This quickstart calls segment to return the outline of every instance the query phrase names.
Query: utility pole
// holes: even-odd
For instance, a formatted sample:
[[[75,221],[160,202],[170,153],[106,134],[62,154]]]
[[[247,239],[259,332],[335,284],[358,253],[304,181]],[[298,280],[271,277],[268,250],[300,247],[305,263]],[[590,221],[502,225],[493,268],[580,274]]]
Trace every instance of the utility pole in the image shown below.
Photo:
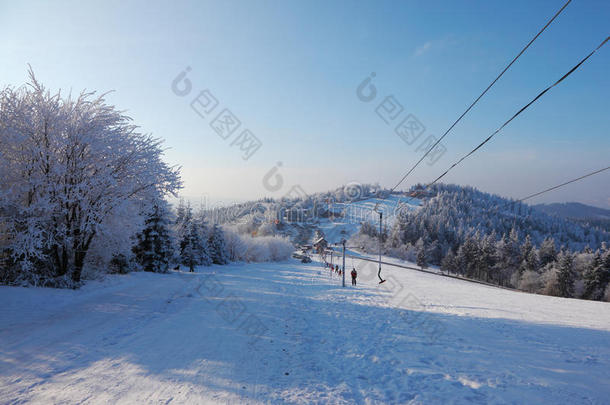
[[[346,241],[344,237],[341,242],[342,244],[343,259],[342,264],[342,287],[345,287],[345,263],[346,245]]]
[[[381,266],[382,246],[382,213],[383,212],[379,211],[379,260],[378,273],[378,277],[380,280],[379,284],[380,284],[386,281],[381,277]]]

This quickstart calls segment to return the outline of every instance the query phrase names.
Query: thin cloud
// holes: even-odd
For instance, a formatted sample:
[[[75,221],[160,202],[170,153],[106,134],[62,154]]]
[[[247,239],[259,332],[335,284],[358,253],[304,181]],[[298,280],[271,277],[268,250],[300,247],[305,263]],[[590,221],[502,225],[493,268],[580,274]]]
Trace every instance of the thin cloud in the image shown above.
[[[432,41],[429,41],[416,48],[415,53],[414,51],[414,56],[420,56],[427,52],[431,47],[432,49]]]
[[[414,57],[418,57],[423,55],[431,50],[436,49],[434,50],[441,49],[453,43],[455,39],[451,36],[450,36],[440,39],[426,41],[426,42],[416,48],[413,54]]]

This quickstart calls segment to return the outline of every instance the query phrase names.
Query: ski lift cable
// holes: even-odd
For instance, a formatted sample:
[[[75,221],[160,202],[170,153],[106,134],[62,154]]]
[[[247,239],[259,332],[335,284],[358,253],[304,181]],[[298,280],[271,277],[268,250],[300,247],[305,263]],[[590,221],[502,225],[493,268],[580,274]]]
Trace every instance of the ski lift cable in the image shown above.
[[[500,210],[507,207],[524,201],[538,196],[557,189],[572,183],[582,180],[586,178],[603,172],[610,169],[610,166],[591,172],[581,176],[562,183],[545,189],[541,191],[534,193],[506,204],[502,206],[496,208],[496,210]]]
[[[546,29],[561,13],[569,4],[572,0],[568,0],[527,44],[485,89],[468,107],[444,133],[421,157],[391,190],[392,192],[396,190],[425,158],[428,154],[434,150],[435,148],[476,104],[518,59]]]
[[[584,58],[558,80],[546,88],[519,110],[510,118],[505,122],[489,136],[473,149],[453,164],[443,173],[434,180],[430,185],[432,185],[445,176],[450,171],[459,164],[473,154],[488,142],[512,121],[550,90],[562,82],[582,65],[587,60],[601,48],[610,38],[609,36]]]
[[[446,170],[434,180],[423,187],[423,191],[425,191],[440,180],[461,163],[480,149],[512,121],[537,101],[545,94],[554,87],[558,85],[574,72],[610,40],[610,36],[603,40],[598,46],[560,78],[537,95],[514,114],[490,135],[469,152],[455,162]],[[407,203],[412,200],[413,197],[410,197]]]
[[[468,113],[508,70],[525,52],[537,39],[553,22],[563,11],[570,3],[572,0],[568,0],[546,23],[536,34],[520,51],[489,85],[484,90],[453,123],[443,134],[424,154],[409,170],[391,190],[389,194],[395,191],[415,169],[434,149],[449,133]],[[376,212],[379,205],[379,202],[377,202],[374,209]],[[380,196],[381,201],[386,197]]]

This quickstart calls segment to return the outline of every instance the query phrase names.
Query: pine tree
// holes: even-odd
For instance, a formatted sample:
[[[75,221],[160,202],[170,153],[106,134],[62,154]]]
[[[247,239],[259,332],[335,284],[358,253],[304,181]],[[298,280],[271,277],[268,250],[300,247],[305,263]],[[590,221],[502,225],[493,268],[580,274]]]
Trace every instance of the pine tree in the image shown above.
[[[551,263],[556,260],[557,252],[556,254],[555,243],[554,238],[546,237],[540,246],[539,255],[540,267],[544,267],[549,263]]]
[[[201,242],[200,246],[198,247],[199,263],[201,265],[210,266],[212,263],[211,253],[210,252],[209,239],[211,235],[211,232],[207,224],[203,208],[201,208],[196,223],[197,228]]]
[[[440,265],[441,262],[443,258],[443,250],[440,244],[437,240],[433,240],[429,245],[428,250],[428,256],[430,263],[431,263],[435,265]]]
[[[221,228],[216,224],[215,224],[212,229],[209,239],[208,244],[210,248],[210,256],[213,263],[221,265],[227,264],[229,262],[228,258],[228,254],[225,241],[224,234]]]
[[[417,257],[416,262],[418,266],[424,269],[428,267],[426,252],[426,247],[424,242],[422,238],[421,238],[416,242],[415,249],[416,247]]]
[[[468,236],[465,241],[460,247],[457,254],[456,259],[456,263],[458,266],[458,271],[460,274],[464,274],[469,277],[473,277],[476,273],[477,266],[477,262],[479,257],[479,249],[478,242],[474,236]]]
[[[562,249],[558,257],[558,265],[559,267],[557,277],[558,288],[560,296],[565,297],[573,297],[574,292],[574,288],[575,276],[573,266],[573,259],[572,254]]]
[[[179,204],[176,211],[176,219],[175,223],[178,225],[182,224],[187,214],[187,206],[186,206],[183,198],[181,198],[179,202]],[[190,210],[190,205],[189,208]]]
[[[441,263],[441,270],[448,273],[453,272],[455,272],[456,263],[455,262],[455,254],[453,253],[453,249],[449,249],[447,253],[443,259]]]
[[[167,272],[170,260],[173,254],[172,246],[168,224],[168,214],[163,202],[159,201],[154,203],[151,210],[147,215],[144,223],[145,227],[141,232],[136,235],[136,243],[132,249],[136,261],[145,271],[156,272]]]
[[[521,265],[519,269],[520,273],[523,273],[523,271],[529,270],[527,266],[527,261],[530,254],[534,248],[529,234],[527,234],[525,240],[521,246],[520,251],[520,259]]]
[[[189,267],[189,271],[193,272],[196,265],[211,265],[211,260],[209,255],[207,230],[203,221],[197,221],[193,218],[191,205],[187,203],[182,217],[182,221],[178,224],[179,244],[180,257],[178,261],[182,264]]]
[[[203,243],[195,223],[191,222],[188,228],[188,232],[184,234],[180,242],[180,254],[181,264],[189,267],[190,272],[194,272],[194,267],[201,264],[201,257],[200,253],[203,248]]]
[[[605,252],[603,257],[599,249],[595,254],[595,255],[584,276],[585,288],[583,295],[583,298],[595,300],[602,300],[606,288],[610,282],[610,252]]]
[[[478,274],[478,278],[482,280],[489,280],[489,274],[491,270],[495,264],[495,258],[496,254],[495,250],[494,237],[493,235],[489,235],[484,238],[480,244],[479,258],[477,264]]]

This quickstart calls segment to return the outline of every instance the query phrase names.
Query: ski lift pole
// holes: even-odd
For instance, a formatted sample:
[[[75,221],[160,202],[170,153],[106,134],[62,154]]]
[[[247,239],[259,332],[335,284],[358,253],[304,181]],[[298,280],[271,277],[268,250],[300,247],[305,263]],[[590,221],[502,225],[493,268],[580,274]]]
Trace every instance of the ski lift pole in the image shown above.
[[[387,280],[382,279],[381,274],[382,244],[382,213],[383,212],[379,211],[379,258],[378,273],[378,277],[380,280],[379,285]]]
[[[345,287],[345,266],[346,244],[346,240],[343,238],[341,242],[342,244],[343,259],[342,260],[342,287]]]

